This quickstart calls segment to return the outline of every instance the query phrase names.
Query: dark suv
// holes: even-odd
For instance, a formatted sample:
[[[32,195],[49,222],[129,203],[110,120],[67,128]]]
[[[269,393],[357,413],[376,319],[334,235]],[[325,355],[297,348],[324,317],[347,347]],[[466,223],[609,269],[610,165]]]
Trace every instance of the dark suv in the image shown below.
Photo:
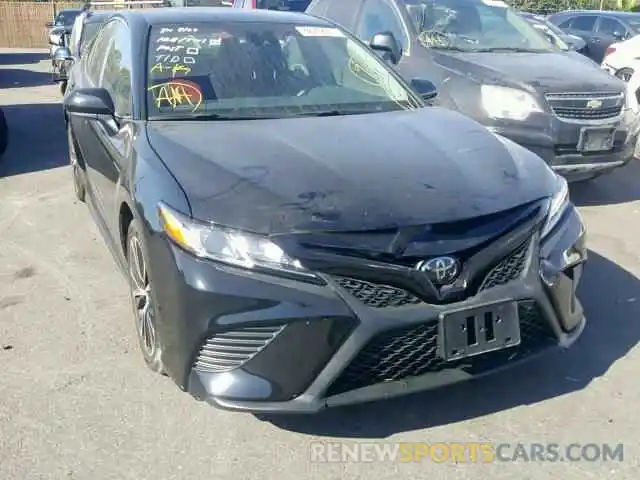
[[[633,37],[640,32],[640,13],[612,11],[563,11],[550,16],[548,20],[569,34],[580,36],[586,41],[586,55],[598,63],[602,62],[607,48],[613,43]]]
[[[411,81],[420,77],[432,81],[438,89],[437,104],[465,114],[485,125],[491,130],[520,144],[542,157],[553,169],[571,181],[586,180],[624,165],[632,160],[638,133],[638,120],[629,107],[624,83],[601,69],[586,57],[562,50],[552,44],[523,17],[499,0],[329,0],[314,0],[305,13],[332,20],[348,29],[389,61],[402,76]]]

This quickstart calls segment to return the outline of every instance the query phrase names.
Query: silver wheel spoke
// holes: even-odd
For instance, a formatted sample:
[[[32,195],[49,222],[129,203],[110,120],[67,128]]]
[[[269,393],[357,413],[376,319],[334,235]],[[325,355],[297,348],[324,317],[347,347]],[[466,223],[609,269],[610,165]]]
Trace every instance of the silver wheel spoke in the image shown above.
[[[150,286],[145,263],[140,242],[136,236],[133,236],[129,243],[129,269],[132,285],[132,296],[137,322],[137,329],[141,345],[148,357],[152,357],[155,353],[156,345],[156,335],[153,314],[153,309]]]

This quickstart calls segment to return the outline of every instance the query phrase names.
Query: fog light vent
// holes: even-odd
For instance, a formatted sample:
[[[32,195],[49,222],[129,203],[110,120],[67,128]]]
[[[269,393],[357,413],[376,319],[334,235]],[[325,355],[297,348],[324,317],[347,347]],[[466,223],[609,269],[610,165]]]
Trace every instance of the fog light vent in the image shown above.
[[[216,333],[207,338],[201,347],[194,363],[194,369],[201,372],[214,373],[224,372],[240,367],[252,359],[279,335],[286,325],[275,325],[244,328]]]

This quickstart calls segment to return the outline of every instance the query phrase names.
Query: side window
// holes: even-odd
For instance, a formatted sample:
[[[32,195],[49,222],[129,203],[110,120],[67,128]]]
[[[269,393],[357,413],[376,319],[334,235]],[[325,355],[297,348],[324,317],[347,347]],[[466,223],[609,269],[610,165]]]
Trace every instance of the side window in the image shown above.
[[[617,20],[612,18],[602,17],[601,16],[598,28],[598,33],[607,35],[612,36],[616,33],[624,34],[626,32],[626,28]]]
[[[597,16],[585,15],[587,16],[579,16],[573,19],[571,26],[572,29],[587,32],[593,31]]]
[[[571,28],[572,23],[574,19],[572,18],[570,18],[558,24],[558,27],[562,29],[567,29]]]
[[[355,34],[363,41],[367,43],[374,34],[384,31],[391,31],[404,50],[406,50],[408,42],[404,31],[402,22],[397,13],[387,0],[366,0],[360,14],[355,30]]]
[[[114,25],[113,23],[108,23],[97,35],[97,37],[93,43],[88,55],[86,66],[86,74],[90,81],[94,86],[98,86],[100,82],[105,61],[107,49],[112,39],[112,32]]]
[[[116,114],[120,116],[130,116],[132,113],[132,96],[131,69],[132,65],[129,30],[122,22],[114,22],[115,27],[113,31],[113,41],[107,53],[104,71],[100,85],[108,91],[113,99],[115,107]]]

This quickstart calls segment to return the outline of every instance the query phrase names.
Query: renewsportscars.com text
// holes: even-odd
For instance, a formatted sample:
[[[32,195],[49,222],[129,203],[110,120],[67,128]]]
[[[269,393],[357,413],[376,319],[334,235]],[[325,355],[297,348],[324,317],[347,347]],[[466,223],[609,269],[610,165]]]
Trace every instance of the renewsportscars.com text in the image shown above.
[[[439,463],[483,463],[506,462],[622,462],[624,458],[624,444],[586,443],[572,443],[564,445],[556,443],[381,443],[375,442],[367,443],[313,442],[310,446],[310,461],[315,462],[393,462],[408,463],[429,461]]]

